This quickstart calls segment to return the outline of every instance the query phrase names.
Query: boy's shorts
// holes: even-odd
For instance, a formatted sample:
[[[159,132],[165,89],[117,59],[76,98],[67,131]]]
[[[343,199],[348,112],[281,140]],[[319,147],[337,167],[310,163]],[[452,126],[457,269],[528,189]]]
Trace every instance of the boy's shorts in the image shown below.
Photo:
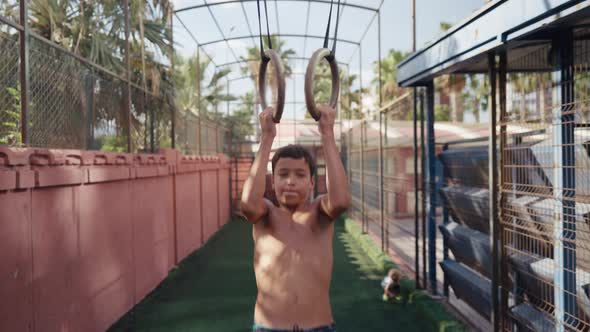
[[[293,329],[287,329],[289,330],[281,329],[273,329],[254,323],[252,329],[253,332],[336,332],[336,325],[334,324],[319,327],[308,329],[301,329],[297,327],[299,326],[294,326]]]

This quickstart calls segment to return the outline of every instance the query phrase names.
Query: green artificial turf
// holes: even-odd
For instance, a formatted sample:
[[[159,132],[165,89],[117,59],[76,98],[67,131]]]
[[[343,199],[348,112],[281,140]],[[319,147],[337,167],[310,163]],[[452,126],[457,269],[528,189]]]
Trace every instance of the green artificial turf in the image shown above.
[[[253,246],[251,226],[243,221],[235,220],[229,223],[207,242],[205,246],[187,258],[146,298],[117,322],[109,331],[113,332],[132,331],[203,331],[226,332],[251,331],[256,293],[256,287],[253,269]],[[378,263],[365,242],[350,221],[339,220],[336,224],[334,243],[334,267],[331,291],[331,300],[338,332],[369,331],[443,331],[462,330],[461,326],[451,320],[440,304],[427,297],[410,289],[411,281],[403,284],[405,294],[403,303],[384,303],[381,299],[382,292],[380,282],[391,263]]]

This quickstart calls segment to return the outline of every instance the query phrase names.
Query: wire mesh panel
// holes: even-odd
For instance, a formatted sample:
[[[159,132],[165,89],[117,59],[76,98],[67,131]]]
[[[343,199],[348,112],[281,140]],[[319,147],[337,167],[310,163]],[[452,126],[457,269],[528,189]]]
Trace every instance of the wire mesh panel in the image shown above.
[[[349,170],[348,174],[350,183],[350,188],[352,199],[352,203],[349,212],[352,217],[359,221],[363,220],[361,213],[362,213],[362,189],[361,185],[362,181],[361,176],[361,163],[362,157],[361,134],[361,125],[352,127],[346,135],[347,137],[349,156]]]
[[[383,236],[384,229],[382,226],[380,216],[381,210],[380,199],[381,195],[379,166],[380,158],[379,142],[381,134],[379,120],[366,120],[363,128],[364,132],[363,138],[364,142],[363,170],[362,174],[363,178],[364,201],[363,203],[366,221],[368,227],[371,232],[379,237]]]
[[[30,44],[30,91],[28,132],[30,133],[30,145],[37,147],[50,147],[73,148],[81,149],[86,147],[86,126],[88,114],[87,102],[90,92],[84,89],[86,76],[91,74],[91,70],[75,58],[70,56],[59,48],[51,46],[46,42],[31,36],[29,40]]]
[[[196,114],[189,110],[181,111],[180,109],[176,114],[177,117],[176,122],[176,145],[179,150],[186,154],[193,154],[195,155],[199,153],[199,120]]]
[[[201,140],[201,154],[214,154],[218,152],[220,147],[220,143],[218,135],[218,131],[219,125],[215,122],[204,117],[201,121],[201,130],[200,134]]]
[[[413,112],[413,94],[407,93],[382,110],[383,160],[383,192],[385,244],[386,250],[391,245],[399,249],[413,246],[413,240],[403,245],[401,241],[410,240],[409,235],[413,236],[415,206],[414,177],[420,175],[414,173],[414,155],[412,123],[406,120]],[[413,251],[404,253],[409,256],[413,255]]]
[[[92,140],[89,148],[99,150],[123,152],[127,151],[127,125],[129,121],[127,113],[127,83],[99,71],[95,71],[94,78],[91,88],[94,91],[91,103],[92,111],[91,134]],[[132,108],[138,108],[137,99],[132,98]]]
[[[146,95],[150,111],[150,117],[154,117],[150,121],[148,126],[153,133],[154,140],[153,147],[154,151],[159,148],[170,148],[172,144],[171,138],[172,130],[172,108],[166,97],[155,96],[148,93]]]
[[[509,279],[514,301],[509,301],[508,326],[516,325],[525,330],[590,330],[590,134],[588,101],[590,97],[590,43],[583,38],[576,40],[565,34],[551,44],[541,45],[517,57],[508,58],[507,111],[500,121],[509,133],[518,132],[509,135],[502,152],[502,217],[504,253],[509,265]],[[575,35],[581,37],[588,32],[577,31]]]
[[[0,24],[0,144],[5,145],[18,145],[22,143],[21,130],[20,79],[19,81],[19,35],[16,30],[6,27]]]
[[[131,122],[131,147],[132,151],[150,151],[152,146],[152,139],[154,139],[151,133],[153,112],[157,111],[157,105],[154,104],[155,101],[147,94],[143,90],[133,86],[131,88],[131,106],[130,110],[131,114],[129,118]]]

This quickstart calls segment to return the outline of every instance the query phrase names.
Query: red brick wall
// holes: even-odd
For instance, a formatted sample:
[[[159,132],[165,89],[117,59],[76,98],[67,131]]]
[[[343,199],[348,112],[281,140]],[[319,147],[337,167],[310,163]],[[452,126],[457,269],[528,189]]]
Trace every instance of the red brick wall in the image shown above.
[[[229,219],[229,161],[223,155],[199,157],[182,156],[174,150],[165,150],[159,154],[141,155],[65,150],[18,149],[0,147],[0,240],[4,247],[0,254],[0,272],[4,277],[0,287],[0,331],[104,331],[159,284],[174,265],[198,248]]]

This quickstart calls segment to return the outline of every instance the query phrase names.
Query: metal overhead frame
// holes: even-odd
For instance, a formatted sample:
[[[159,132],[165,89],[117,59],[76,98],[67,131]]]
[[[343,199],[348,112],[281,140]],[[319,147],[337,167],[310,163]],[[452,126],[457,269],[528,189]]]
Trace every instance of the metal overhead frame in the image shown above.
[[[226,43],[230,51],[236,60],[238,60],[239,59],[235,53],[228,40],[225,36],[225,35],[218,22],[210,7],[207,7],[208,10],[219,32],[223,38],[223,39]],[[203,1],[207,4],[206,0]]]
[[[251,27],[246,11],[244,6],[243,2],[240,2],[240,4],[244,18],[245,18],[249,33],[250,33],[253,44],[254,48],[258,47],[255,39],[254,38],[254,34]]]
[[[175,12],[174,14],[177,18],[178,20],[187,32],[191,38],[197,45],[197,49],[201,49],[201,45],[197,39],[184,23],[180,17]],[[215,66],[217,66],[212,57],[204,50],[202,50],[205,54]]]
[[[263,33],[254,34],[244,4],[256,0],[232,0],[223,2],[208,3],[182,8],[174,11],[186,30],[189,31],[177,15],[179,13],[195,9],[202,9],[207,8],[221,34],[222,39],[199,43],[193,35],[189,33],[199,48],[204,50],[204,46],[225,42],[236,59],[236,62],[220,63],[215,63],[210,55],[204,52],[211,60],[217,70],[221,67],[237,64],[245,63],[252,60],[239,59],[228,41],[234,40],[251,39],[255,48],[257,44],[255,39]],[[325,36],[309,35],[309,26],[311,7],[311,3],[330,5],[332,0],[275,0],[275,12],[277,23],[277,37],[283,37],[304,38],[303,55],[307,50],[307,38],[323,39]],[[350,76],[350,65],[358,53],[359,59],[358,78],[359,76],[360,109],[363,113],[362,101],[363,77],[363,57],[362,44],[373,24],[377,24],[378,59],[379,67],[381,63],[381,20],[380,13],[385,0],[381,0],[377,8],[348,3],[344,1],[340,4],[342,8],[337,14],[340,19],[347,7],[374,12],[373,16],[369,21],[362,35],[358,41],[347,40],[342,38],[337,38],[336,41],[356,46],[348,62],[339,62],[339,65],[346,65],[347,72]],[[228,38],[223,33],[211,7],[237,3],[241,5],[242,10],[248,29],[249,35],[245,36]],[[278,2],[307,2],[307,9],[305,34],[284,34],[280,32],[278,9]],[[389,251],[388,224],[385,224],[383,206],[384,208],[384,197],[378,197],[381,209],[379,218],[381,223],[382,233],[382,250]],[[384,164],[383,143],[380,141],[380,174],[383,174]],[[379,69],[379,104],[383,105],[382,94],[382,73]],[[231,82],[251,78],[248,76],[226,79],[227,89],[231,90],[229,86]],[[368,226],[365,221],[364,204],[363,205],[362,217],[363,221],[363,231],[368,231]],[[361,148],[364,143],[365,129],[361,127]],[[292,60],[308,60],[308,57],[293,57]],[[364,196],[364,185],[360,184],[363,198]],[[365,172],[361,169],[361,183]],[[298,73],[294,73],[293,79],[296,80]],[[380,187],[383,188],[383,182],[380,180]],[[384,120],[380,119],[380,128]],[[231,103],[227,103],[228,111]],[[334,42],[334,37],[328,39]]]
[[[205,46],[228,41],[245,39],[254,38],[259,38],[261,34],[257,34],[250,36],[250,35],[234,37],[221,39],[200,43],[200,46]],[[313,35],[301,34],[282,34],[277,36],[282,37],[305,38],[324,39],[324,36]],[[353,41],[339,38],[337,38],[337,41],[354,45],[360,46],[360,42]],[[329,38],[329,40],[333,40],[333,38]],[[267,35],[263,35],[264,38]]]
[[[207,3],[199,5],[190,6],[173,11],[177,13],[185,11],[203,8],[208,7],[212,7],[221,5],[225,5],[235,3],[239,3],[254,2],[257,0],[234,0],[230,1],[221,2],[213,3]],[[375,12],[379,11],[383,3],[383,1],[379,6],[379,8],[375,8],[371,7],[354,4],[349,4],[347,3],[341,4],[341,6],[355,8]],[[275,0],[275,2],[301,2],[329,4],[332,3],[328,0]]]
[[[252,61],[258,61],[258,59],[240,59],[242,60],[223,63],[216,65],[216,67],[222,67],[229,66],[237,64],[244,63]],[[310,59],[310,57],[290,57],[286,59],[289,60],[296,60],[294,61],[300,60],[304,61]],[[338,61],[338,64],[342,66],[349,66],[349,63],[346,63]]]

